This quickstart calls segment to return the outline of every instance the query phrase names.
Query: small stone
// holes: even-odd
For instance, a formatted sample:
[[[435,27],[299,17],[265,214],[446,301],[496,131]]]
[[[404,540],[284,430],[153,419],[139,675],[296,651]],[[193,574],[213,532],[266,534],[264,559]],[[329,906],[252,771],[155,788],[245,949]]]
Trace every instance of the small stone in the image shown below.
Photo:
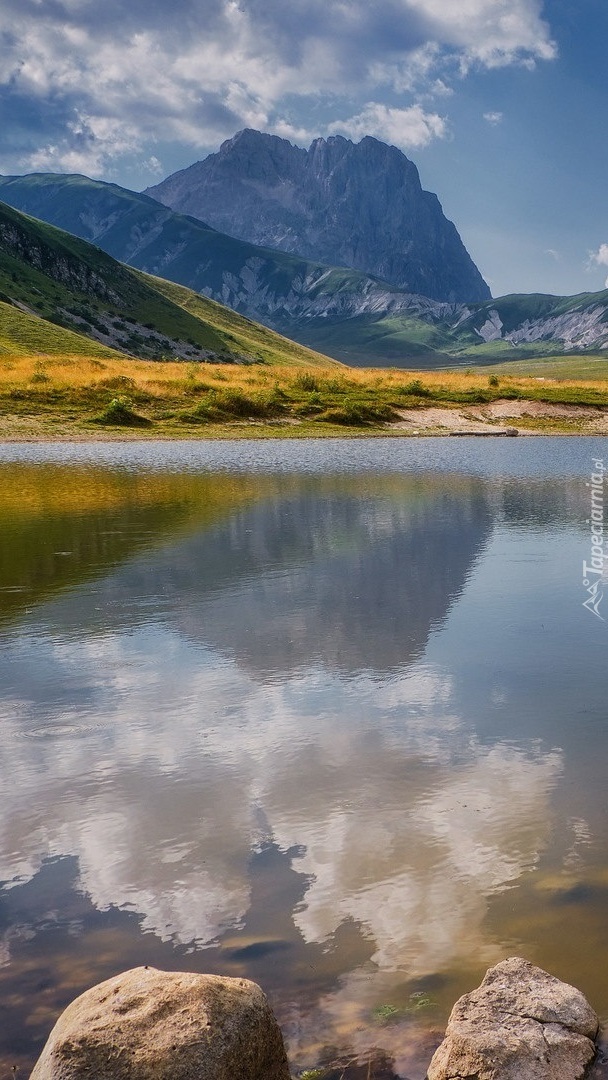
[[[444,1040],[434,1055],[427,1076],[427,1080],[582,1080],[595,1054],[595,1040],[598,1029],[598,1018],[581,992],[521,958],[513,957],[488,970],[480,986],[457,1001],[450,1016]]]
[[[280,1029],[262,990],[253,982],[208,975],[159,971],[148,966],[128,971],[88,990],[68,1006],[56,1024],[30,1077],[34,1080],[218,1080],[289,1080],[289,1070]]]

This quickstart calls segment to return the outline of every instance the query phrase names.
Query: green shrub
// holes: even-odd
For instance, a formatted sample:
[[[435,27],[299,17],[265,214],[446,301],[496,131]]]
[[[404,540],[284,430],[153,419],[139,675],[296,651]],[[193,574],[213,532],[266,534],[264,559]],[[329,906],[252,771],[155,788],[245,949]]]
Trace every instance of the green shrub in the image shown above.
[[[429,397],[433,396],[433,392],[431,388],[423,384],[420,380],[416,379],[411,381],[399,388],[399,393],[408,396]]]
[[[213,392],[214,388],[210,384],[188,379],[183,388],[184,395],[190,397],[197,396],[206,393]]]
[[[471,390],[466,392],[466,400],[475,403],[484,403],[489,401],[492,399],[492,395],[490,391],[483,388],[472,388]]]
[[[319,380],[317,376],[311,372],[301,372],[294,379],[293,384],[296,389],[308,392],[314,392],[319,390]]]
[[[135,387],[135,380],[129,377],[121,375],[101,379],[97,384],[97,388],[107,390],[129,390]]]
[[[246,394],[239,390],[213,388],[208,392],[195,408],[190,416],[196,420],[222,421],[220,420],[259,418],[271,418],[279,415],[284,411],[283,396],[281,392],[275,389],[251,395]]]
[[[141,427],[151,425],[151,420],[138,414],[133,411],[129,399],[121,396],[112,399],[100,415],[94,418],[93,422],[100,424],[108,425]]]
[[[362,401],[346,399],[341,405],[329,408],[319,413],[313,418],[318,422],[351,426],[363,426],[391,421],[396,417],[390,405],[380,404],[372,404]]]

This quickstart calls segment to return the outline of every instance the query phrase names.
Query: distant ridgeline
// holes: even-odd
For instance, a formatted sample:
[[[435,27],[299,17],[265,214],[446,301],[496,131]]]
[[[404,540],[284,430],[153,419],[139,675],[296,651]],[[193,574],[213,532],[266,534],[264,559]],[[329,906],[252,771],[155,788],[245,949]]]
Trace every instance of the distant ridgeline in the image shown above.
[[[294,363],[307,366],[319,364],[330,365],[331,361],[295,344],[182,287],[143,274],[120,263],[99,248],[71,234],[22,213],[0,201],[0,352],[25,353],[34,352],[116,356],[121,353],[148,359],[179,359],[197,361]]]
[[[446,221],[435,197],[421,190],[416,169],[399,151],[367,138],[356,146],[344,139],[317,140],[309,151],[299,150],[283,140],[246,131],[224,145],[220,152],[152,189],[190,209],[198,193],[212,203],[219,190],[236,191],[233,231],[255,218],[251,231],[275,247],[265,247],[220,231],[194,217],[179,213],[148,196],[80,176],[38,174],[22,177],[0,177],[0,200],[92,242],[117,260],[195,291],[199,299],[160,282],[138,277],[139,288],[163,292],[163,310],[143,301],[126,329],[112,324],[121,320],[119,309],[97,297],[89,315],[69,310],[75,303],[47,304],[45,288],[33,309],[105,344],[143,357],[175,353],[191,359],[208,351],[221,358],[243,355],[260,360],[269,342],[249,341],[253,319],[312,349],[353,365],[419,367],[466,366],[579,352],[599,353],[608,347],[608,291],[570,297],[515,295],[493,300],[450,222]],[[435,221],[439,235],[451,236],[468,275],[468,294],[436,276],[427,288],[390,284],[369,272],[343,265],[333,267],[307,254],[317,242],[326,253],[331,242],[344,261],[348,254],[346,222],[359,198],[365,235],[377,234],[378,258],[385,227],[372,209],[379,190],[401,178],[400,217],[394,224],[388,192],[382,203],[389,227],[396,229],[415,198],[422,198],[427,222]],[[219,309],[203,298],[218,301],[244,317],[236,328],[217,318]],[[172,324],[167,305],[169,301],[189,312],[189,326]],[[322,181],[331,187],[333,201],[320,210]],[[399,259],[385,256],[385,272],[396,276]],[[277,357],[292,347],[275,336],[272,345]],[[407,250],[415,252],[422,275],[422,240]],[[291,247],[302,241],[305,253],[279,250],[279,245]],[[215,220],[223,223],[229,209],[217,205]],[[323,362],[301,350],[297,362]],[[289,228],[278,228],[279,211],[289,217]],[[441,289],[454,300],[432,298]],[[364,244],[357,246],[356,258],[361,260]],[[351,262],[356,259],[351,235]],[[198,189],[196,176],[206,177]]]

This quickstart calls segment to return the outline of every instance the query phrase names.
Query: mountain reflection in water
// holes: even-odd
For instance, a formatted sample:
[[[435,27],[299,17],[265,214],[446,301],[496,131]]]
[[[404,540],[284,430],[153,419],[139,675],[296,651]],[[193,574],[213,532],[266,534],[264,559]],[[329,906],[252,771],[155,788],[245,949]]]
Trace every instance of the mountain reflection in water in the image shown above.
[[[419,1075],[420,1028],[438,1030],[453,999],[487,965],[517,947],[539,962],[524,927],[541,894],[555,898],[584,864],[604,811],[590,792],[573,796],[572,779],[595,773],[568,733],[569,694],[547,689],[544,701],[536,694],[533,674],[549,661],[570,682],[581,650],[596,648],[593,632],[565,599],[563,566],[580,545],[578,482],[554,479],[546,486],[438,473],[321,477],[196,475],[131,477],[99,469],[94,500],[90,472],[64,470],[72,499],[44,505],[45,473],[20,466],[14,488],[32,496],[11,519],[0,576],[8,591],[0,654],[1,757],[0,890],[4,998],[11,1020],[0,1040],[0,1059],[29,1062],[61,1004],[87,985],[137,962],[253,976],[269,990],[290,1039],[293,1064],[313,1066],[328,1045],[364,1055],[377,1045],[389,1052],[400,1075]],[[585,698],[590,724],[597,726],[602,696],[598,687]],[[397,1021],[380,1027],[373,1017],[381,1006],[395,1006]],[[414,1017],[412,993],[423,990],[433,1006]],[[558,939],[563,912],[556,903],[546,916]],[[5,465],[4,498],[10,499],[11,469]],[[540,632],[539,596],[549,629]],[[518,903],[500,907],[506,889]]]

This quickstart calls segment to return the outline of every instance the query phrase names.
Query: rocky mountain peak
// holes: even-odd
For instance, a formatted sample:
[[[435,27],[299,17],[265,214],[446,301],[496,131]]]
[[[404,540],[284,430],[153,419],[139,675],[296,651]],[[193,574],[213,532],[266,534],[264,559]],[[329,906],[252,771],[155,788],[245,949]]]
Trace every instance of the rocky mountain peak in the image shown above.
[[[307,151],[273,135],[246,128],[222,144],[220,151],[170,177],[145,192],[171,208],[196,217],[237,238],[297,254],[317,261],[359,269],[414,293],[449,302],[490,299],[490,291],[467,252],[454,225],[446,219],[436,196],[422,189],[417,168],[399,149],[366,135],[358,144],[339,135],[316,139]]]

